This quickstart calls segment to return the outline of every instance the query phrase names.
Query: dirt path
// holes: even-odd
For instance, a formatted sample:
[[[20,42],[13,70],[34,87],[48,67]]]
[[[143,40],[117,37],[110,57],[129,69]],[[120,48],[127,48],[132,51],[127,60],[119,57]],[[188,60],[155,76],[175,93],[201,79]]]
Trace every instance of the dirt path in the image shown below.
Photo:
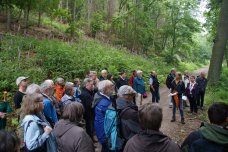
[[[189,109],[189,107],[187,107],[184,111],[185,120],[186,124],[184,124],[184,125],[180,123],[180,115],[178,110],[176,113],[176,122],[170,122],[172,115],[172,108],[169,108],[169,103],[170,97],[168,97],[169,91],[166,87],[162,87],[160,90],[160,98],[161,96],[160,104],[163,110],[163,120],[161,130],[163,133],[167,135],[175,141],[176,143],[181,144],[186,137],[194,130],[195,130],[200,127],[201,122],[198,117],[198,115],[193,115],[188,113]],[[192,72],[192,74],[196,76],[203,72],[207,73],[208,71],[208,67],[206,67]],[[149,102],[151,102],[152,98],[151,94],[149,93],[147,98],[144,101],[143,99],[143,104],[145,104]],[[101,145],[97,143],[96,146],[96,152],[100,152],[101,150]],[[199,115],[202,111],[199,110]]]
[[[161,97],[160,104],[163,110],[163,120],[161,130],[162,132],[170,137],[176,142],[179,144],[181,144],[187,135],[194,130],[195,130],[198,128],[199,128],[201,122],[198,117],[198,115],[193,115],[188,113],[189,109],[189,107],[185,108],[184,110],[185,120],[186,124],[184,125],[180,123],[180,115],[178,110],[176,113],[176,122],[170,122],[172,115],[172,108],[169,108],[169,103],[170,97],[168,97],[169,91],[166,87],[164,87],[160,89],[160,95]],[[199,75],[202,72],[208,72],[208,67],[206,67],[195,71],[191,74],[195,75]],[[143,104],[150,102],[151,102],[151,94],[149,94],[148,98],[145,100],[144,100]],[[199,110],[199,113],[203,112]]]

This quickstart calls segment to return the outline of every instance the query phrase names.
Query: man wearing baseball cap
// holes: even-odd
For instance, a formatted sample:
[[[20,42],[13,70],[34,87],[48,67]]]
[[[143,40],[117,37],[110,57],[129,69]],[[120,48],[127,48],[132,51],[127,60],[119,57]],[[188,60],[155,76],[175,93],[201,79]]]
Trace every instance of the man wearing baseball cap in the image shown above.
[[[16,84],[19,88],[19,90],[15,93],[14,98],[15,109],[17,109],[21,108],[21,105],[23,97],[25,94],[28,83],[28,78],[30,77],[21,76],[16,79]]]
[[[128,140],[137,133],[141,130],[139,123],[138,112],[138,107],[133,103],[133,99],[136,94],[136,92],[132,87],[127,85],[124,85],[120,87],[118,91],[118,97],[116,102],[118,111],[120,111],[121,127],[121,131],[122,135],[126,141]]]

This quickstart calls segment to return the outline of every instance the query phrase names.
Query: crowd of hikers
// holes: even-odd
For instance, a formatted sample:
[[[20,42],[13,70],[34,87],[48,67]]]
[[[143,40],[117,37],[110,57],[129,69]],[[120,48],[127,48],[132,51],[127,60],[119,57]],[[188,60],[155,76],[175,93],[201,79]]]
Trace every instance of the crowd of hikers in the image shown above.
[[[181,151],[186,152],[224,152],[228,151],[228,106],[226,103],[216,102],[209,107],[208,112],[209,123],[202,123],[199,130],[192,132],[184,141],[180,146],[160,131],[163,118],[163,111],[159,104],[160,98],[159,88],[160,84],[156,72],[152,71],[148,81],[150,90],[152,97],[151,102],[143,104],[143,98],[147,98],[146,86],[143,76],[143,72],[139,70],[134,70],[128,80],[126,71],[120,72],[118,79],[114,80],[113,75],[106,70],[102,70],[99,78],[96,71],[89,71],[86,75],[81,86],[81,81],[77,78],[70,82],[65,82],[63,78],[59,77],[54,81],[49,79],[44,81],[39,85],[33,83],[29,85],[29,77],[20,76],[15,80],[19,90],[14,94],[14,102],[15,108],[18,113],[18,121],[20,125],[15,133],[5,132],[7,113],[12,112],[12,110],[4,96],[4,106],[0,105],[0,122],[1,126],[0,135],[0,152],[71,152],[95,152],[98,141],[101,146],[101,152],[177,152]],[[199,108],[203,110],[205,92],[207,84],[207,80],[203,72],[197,77],[190,75],[185,71],[183,75],[174,69],[172,69],[166,80],[166,85],[170,91],[170,98],[169,105],[173,112],[171,123],[176,121],[176,111],[180,111],[181,123],[185,125],[184,113],[183,108],[188,107],[188,101],[190,104],[190,111],[193,115],[197,114]]]

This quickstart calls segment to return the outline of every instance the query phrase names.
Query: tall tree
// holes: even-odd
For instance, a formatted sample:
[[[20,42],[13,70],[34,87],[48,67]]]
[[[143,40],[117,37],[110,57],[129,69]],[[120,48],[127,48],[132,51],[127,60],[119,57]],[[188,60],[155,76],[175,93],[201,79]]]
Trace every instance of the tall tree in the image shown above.
[[[228,38],[228,0],[223,0],[221,4],[221,8],[219,20],[218,24],[216,37],[214,41],[214,45],[212,51],[212,55],[210,63],[208,79],[209,79],[209,83],[210,85],[214,85],[218,83],[220,78],[222,65],[224,54],[225,54],[226,46]]]

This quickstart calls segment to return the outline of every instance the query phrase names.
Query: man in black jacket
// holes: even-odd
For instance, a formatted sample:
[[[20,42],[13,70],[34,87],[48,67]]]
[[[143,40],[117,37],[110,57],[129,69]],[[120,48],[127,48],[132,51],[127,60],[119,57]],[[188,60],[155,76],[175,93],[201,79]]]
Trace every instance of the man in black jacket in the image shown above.
[[[86,130],[87,134],[91,137],[92,140],[93,138],[93,115],[91,107],[92,105],[94,95],[93,90],[94,89],[93,80],[92,80],[88,78],[87,77],[84,81],[84,86],[82,90],[82,92],[80,96],[81,102],[83,104],[84,110],[84,115],[83,115],[86,122]]]
[[[155,100],[157,104],[158,103],[160,99],[159,91],[159,87],[160,83],[157,78],[157,75],[155,71],[152,71],[150,77],[149,81],[151,94],[152,94],[152,101],[154,104]]]
[[[167,76],[166,81],[166,85],[168,89],[171,89],[171,84],[172,82],[175,78],[176,71],[173,67],[173,69],[171,69],[171,71],[169,75]],[[172,97],[169,102],[169,106],[171,109],[173,105],[172,102]]]
[[[198,85],[199,92],[198,96],[197,105],[200,106],[201,111],[203,109],[204,99],[206,89],[207,85],[207,79],[205,77],[205,73],[203,72],[201,72],[201,74],[196,80],[196,81]]]
[[[116,83],[116,86],[118,90],[121,86],[125,85],[128,85],[128,81],[126,77],[127,75],[125,71],[120,72],[120,75]]]

